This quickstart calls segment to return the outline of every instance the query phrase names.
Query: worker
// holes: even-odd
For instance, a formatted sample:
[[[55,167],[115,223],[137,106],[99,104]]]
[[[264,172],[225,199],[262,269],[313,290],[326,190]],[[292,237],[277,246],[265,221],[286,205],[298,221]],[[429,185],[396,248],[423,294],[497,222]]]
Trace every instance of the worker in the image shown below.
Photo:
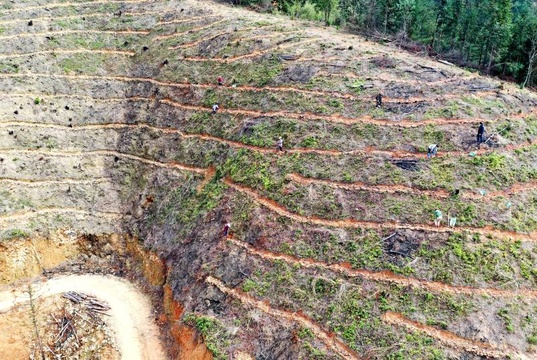
[[[442,220],[442,212],[438,209],[437,208],[434,212],[434,216],[435,216],[434,222],[435,226],[439,227]]]
[[[219,107],[218,103],[215,103],[212,108],[212,113],[213,115],[216,114],[219,109]]]
[[[485,130],[485,128],[483,122],[480,122],[480,123],[478,130],[477,137],[477,141],[478,147],[482,142],[483,144],[483,137]]]
[[[382,105],[382,94],[379,93],[376,97],[375,100],[376,98],[376,108],[380,108]]]
[[[448,222],[448,226],[451,227],[455,227],[457,221],[457,217],[456,210],[455,210],[452,208],[448,210],[447,214]]]
[[[278,141],[277,142],[277,151],[280,150],[278,151],[283,151],[283,141],[282,137],[279,137]]]
[[[220,86],[224,84],[224,80],[222,76],[218,76],[217,81],[218,85],[220,85]]]
[[[427,158],[431,158],[436,156],[438,148],[437,144],[430,144],[428,147],[427,154]]]
[[[229,223],[228,221],[224,226],[222,231],[223,237],[227,237],[228,236],[231,225],[230,221]]]

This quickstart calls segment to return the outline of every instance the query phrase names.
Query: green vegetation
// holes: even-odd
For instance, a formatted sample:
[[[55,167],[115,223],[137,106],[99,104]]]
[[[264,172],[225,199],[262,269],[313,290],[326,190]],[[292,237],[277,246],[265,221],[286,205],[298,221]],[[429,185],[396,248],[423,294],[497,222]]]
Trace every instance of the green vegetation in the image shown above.
[[[447,55],[453,61],[482,70],[486,73],[514,77],[524,86],[534,86],[537,82],[537,11],[532,0],[494,0],[478,1],[447,0],[439,2],[435,0],[401,0],[396,2],[368,0],[315,0],[303,2],[292,0],[280,0],[275,3],[269,3],[258,0],[248,0],[245,5],[255,3],[278,11],[282,10],[292,17],[314,20],[324,20],[326,24],[346,24],[351,28],[363,32],[375,34],[380,33],[398,38],[402,44],[415,51],[415,49],[432,51]],[[438,114],[449,117],[450,113],[447,108]]]
[[[272,343],[280,344],[301,359],[333,359],[334,353],[311,329],[287,320],[279,322],[278,311],[307,317],[360,354],[381,359],[446,359],[458,355],[442,350],[446,345],[428,336],[382,320],[388,312],[397,312],[409,320],[466,337],[484,337],[475,324],[483,319],[495,320],[498,338],[518,338],[523,345],[537,345],[536,301],[509,295],[498,299],[471,288],[493,288],[506,292],[537,287],[537,248],[532,241],[513,241],[494,235],[478,236],[472,229],[529,233],[537,230],[537,191],[530,186],[536,179],[537,144],[537,117],[509,115],[529,112],[535,97],[528,92],[489,86],[485,78],[474,80],[484,91],[468,92],[469,79],[458,79],[458,71],[417,69],[412,58],[388,54],[389,50],[355,38],[343,47],[337,38],[315,37],[309,45],[300,42],[320,27],[290,35],[303,25],[287,26],[281,19],[254,22],[247,16],[226,20],[198,31],[191,28],[210,23],[206,19],[156,26],[150,36],[119,34],[61,35],[44,42],[43,50],[137,50],[134,57],[98,52],[40,54],[48,61],[37,69],[22,55],[0,64],[0,73],[16,74],[46,69],[51,75],[97,75],[103,78],[69,76],[64,87],[59,86],[63,76],[56,76],[54,86],[85,98],[45,96],[34,100],[36,118],[56,128],[72,116],[74,130],[28,136],[39,124],[2,136],[13,149],[69,149],[76,178],[87,179],[92,174],[112,178],[118,185],[122,209],[129,215],[126,224],[135,237],[164,256],[169,267],[168,279],[177,300],[186,306],[183,321],[197,330],[216,359],[234,358],[247,341],[256,338],[251,356],[270,356]],[[494,0],[482,1],[478,20],[475,1],[404,0],[394,3],[359,0],[314,0],[275,3],[294,17],[354,26],[363,31],[377,30],[386,39],[398,32],[401,46],[417,40],[487,72],[522,78],[530,38],[525,25],[505,18],[506,3]],[[82,190],[73,182],[58,191],[71,193],[62,204],[55,200],[56,194],[41,196],[38,184],[0,193],[0,207],[3,212],[50,206],[96,207],[107,193],[70,199]],[[52,26],[67,29],[138,29],[161,20],[183,19],[184,13],[145,16],[113,16],[120,6],[96,8],[107,13],[94,19],[58,19]],[[78,166],[74,146],[83,144],[84,152],[104,148],[125,154],[101,156],[108,171],[102,172],[88,159]],[[65,227],[78,220],[65,214],[46,217],[39,214],[27,228],[40,229],[51,224]],[[458,218],[455,229],[430,229],[435,208]],[[481,117],[490,133],[500,134],[477,152],[473,140]],[[14,171],[28,171],[29,156],[25,153],[5,164]],[[34,83],[22,77],[7,75],[6,89],[22,84],[22,95]],[[218,277],[227,287],[237,290],[229,295],[203,283],[208,276]],[[238,300],[239,295],[262,301],[277,311],[267,313]],[[428,143],[439,143],[441,156],[426,161],[425,153]],[[1,240],[30,236],[26,230],[3,230]],[[263,200],[225,185],[223,179],[248,187]],[[53,179],[51,155],[42,158],[43,173]],[[376,109],[373,99],[380,89],[386,95],[385,106]],[[228,242],[221,235],[222,223],[233,223]],[[57,9],[58,16],[76,14],[76,6]],[[287,153],[275,151],[275,141],[282,136]],[[512,37],[515,25],[526,30],[517,42]],[[79,115],[66,113],[85,107],[87,95],[95,97]],[[16,115],[35,95],[12,108]],[[211,116],[210,107],[219,102],[221,111]],[[128,101],[110,101],[106,98],[132,96]],[[81,127],[101,121],[113,126]],[[225,86],[215,85],[217,75],[225,78]],[[160,42],[157,35],[179,33]],[[94,143],[79,135],[100,137]],[[115,126],[125,119],[131,127]],[[481,29],[491,27],[489,38]],[[474,14],[469,17],[454,5]],[[199,13],[188,8],[187,16]],[[457,293],[457,286],[470,287]],[[532,74],[527,85],[536,83]],[[245,249],[234,242],[248,243]],[[183,170],[181,165],[199,168]],[[280,56],[300,54],[298,58]]]
[[[317,10],[312,2],[308,1],[303,2],[299,1],[291,1],[284,4],[285,8],[285,12],[291,16],[291,20],[296,18],[308,20],[318,21],[322,19],[322,14]]]
[[[193,326],[203,335],[205,345],[212,353],[215,360],[228,360],[225,350],[229,345],[230,339],[229,341],[230,335],[227,330],[220,321],[215,318],[193,314],[186,314],[183,320],[187,324]]]
[[[19,229],[9,229],[11,230],[4,231],[0,236],[0,240],[5,241],[7,241],[15,239],[22,239],[30,237],[29,233],[23,230]]]
[[[105,66],[106,63],[113,63],[112,59],[104,54],[74,54],[67,57],[59,61],[59,65],[62,70],[67,74],[72,73],[76,73],[93,74]]]
[[[186,234],[198,225],[196,222],[216,206],[217,206],[222,195],[223,189],[223,184],[214,178],[198,192],[199,181],[193,177],[189,177],[183,181],[182,185],[175,188],[173,191],[160,194],[161,198],[158,199],[159,205],[155,212],[151,212],[151,216],[148,220],[149,224],[161,225],[166,224],[188,224],[181,228],[181,233]]]
[[[487,239],[475,238],[469,235],[457,233],[451,235],[441,244],[426,242],[410,244],[408,250],[393,252],[390,246],[380,241],[383,236],[373,230],[347,230],[345,234],[346,241],[332,234],[328,236],[315,232],[307,232],[296,234],[270,250],[329,263],[350,263],[353,268],[379,271],[387,270],[424,279],[444,282],[450,284],[473,286],[484,284],[488,287],[516,287],[522,285],[532,288],[537,285],[537,271],[531,266],[537,259],[535,247],[523,247],[521,242],[513,243]],[[408,241],[407,236],[397,237],[398,243]],[[446,267],[447,262],[450,266]]]
[[[436,354],[442,359],[443,353],[434,340],[421,334],[410,334],[402,336],[379,320],[381,314],[387,311],[399,311],[410,317],[417,313],[424,314],[440,323],[446,322],[449,318],[464,316],[469,313],[474,305],[460,297],[446,296],[428,296],[420,291],[392,286],[365,284],[358,280],[346,280],[334,278],[334,274],[318,270],[312,272],[277,260],[270,264],[263,264],[264,272],[254,272],[252,279],[258,286],[251,289],[250,293],[270,302],[273,307],[289,309],[293,311],[302,310],[313,320],[327,326],[329,330],[337,332],[352,348],[359,352],[367,351],[373,343],[377,347],[389,347],[388,344],[399,344],[386,350],[385,358],[423,358],[421,354]],[[300,339],[309,339],[310,331],[302,329],[297,333]]]

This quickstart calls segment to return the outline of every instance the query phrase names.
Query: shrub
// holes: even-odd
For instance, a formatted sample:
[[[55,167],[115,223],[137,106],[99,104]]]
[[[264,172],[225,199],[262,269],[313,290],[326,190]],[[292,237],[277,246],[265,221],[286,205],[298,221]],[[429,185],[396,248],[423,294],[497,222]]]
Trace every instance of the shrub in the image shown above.
[[[306,1],[301,7],[298,14],[298,17],[302,19],[310,20],[314,20],[318,21],[322,19],[322,14],[316,10],[314,5],[310,1]]]

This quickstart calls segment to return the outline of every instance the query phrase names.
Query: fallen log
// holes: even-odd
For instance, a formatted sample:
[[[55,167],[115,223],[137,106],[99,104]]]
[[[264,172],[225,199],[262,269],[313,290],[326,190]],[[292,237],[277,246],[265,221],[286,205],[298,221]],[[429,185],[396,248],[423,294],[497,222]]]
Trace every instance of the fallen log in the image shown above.
[[[437,61],[443,64],[451,66],[456,66],[456,65],[450,62],[444,60],[438,59],[437,60]]]
[[[435,72],[439,71],[438,70],[432,67],[422,65],[418,64],[416,64],[420,67],[424,69],[433,70]]]
[[[289,61],[297,60],[297,59],[301,57],[298,55],[280,55],[278,56],[280,60]]]
[[[397,235],[397,232],[394,233],[389,236],[385,238],[381,239],[381,242],[383,242],[390,239],[391,238]]]

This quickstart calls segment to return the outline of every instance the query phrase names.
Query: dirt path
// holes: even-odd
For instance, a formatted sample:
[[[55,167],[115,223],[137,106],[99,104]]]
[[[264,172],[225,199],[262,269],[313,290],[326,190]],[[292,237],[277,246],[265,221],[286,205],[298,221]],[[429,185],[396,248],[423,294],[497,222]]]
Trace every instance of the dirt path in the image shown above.
[[[324,115],[304,112],[302,113],[296,113],[285,111],[270,111],[246,110],[235,108],[224,108],[220,107],[219,112],[237,115],[243,115],[255,117],[281,117],[304,121],[319,120],[350,125],[359,123],[409,128],[422,127],[429,124],[438,125],[443,125],[452,124],[456,125],[477,124],[481,122],[488,123],[495,121],[502,120],[506,117],[520,117],[519,113],[500,117],[495,120],[480,118],[462,118],[458,119],[446,118],[440,118],[416,121],[412,120],[398,120],[398,121],[383,119],[376,119],[370,116],[363,116],[356,118],[345,117],[338,114]],[[169,98],[162,98],[159,102],[168,104],[172,106],[188,110],[199,111],[208,111],[209,109],[203,106],[183,104]],[[526,116],[536,114],[537,110],[529,114],[525,114]]]
[[[375,80],[383,83],[398,84],[423,85],[429,85],[429,86],[442,84],[446,84],[481,79],[481,77],[471,74],[458,74],[455,78],[455,76],[445,79],[441,79],[429,81],[417,79],[394,78],[388,74],[375,74]],[[322,70],[317,73],[317,76],[343,78],[363,79],[363,76],[355,73],[351,68],[345,73],[333,73],[326,71]],[[481,91],[476,91],[472,93],[481,93]],[[489,92],[488,90],[485,92]]]
[[[281,24],[277,24],[273,25],[267,25],[256,27],[246,27],[231,31],[223,31],[208,37],[201,37],[201,39],[168,47],[169,50],[175,50],[183,48],[192,48],[204,42],[208,42],[222,36],[243,33],[248,31],[265,30],[276,27],[277,26],[281,26]],[[265,38],[262,35],[258,36],[239,38],[242,40],[251,40],[255,38]],[[266,35],[272,37],[278,35],[284,34],[288,34],[290,32],[279,32],[272,35]],[[300,32],[298,31],[292,31],[295,32]],[[236,41],[241,41],[237,39]]]
[[[340,228],[355,228],[378,229],[406,229],[422,231],[445,233],[450,233],[456,231],[467,231],[471,233],[476,233],[484,236],[491,235],[497,238],[513,241],[520,240],[520,241],[537,242],[537,232],[527,234],[523,234],[512,231],[497,230],[489,226],[481,228],[469,227],[457,227],[456,229],[444,226],[438,227],[432,225],[422,224],[412,224],[386,221],[381,223],[355,220],[356,219],[331,220],[320,218],[316,216],[304,216],[291,212],[281,205],[274,201],[257,194],[253,189],[237,184],[226,178],[224,181],[226,185],[238,191],[246,194],[260,204],[280,215],[302,223],[312,224]]]
[[[353,269],[350,264],[346,263],[336,264],[330,264],[320,261],[316,261],[312,259],[303,259],[288,255],[279,253],[275,253],[265,250],[257,249],[242,241],[236,239],[228,236],[227,240],[233,244],[244,249],[251,254],[272,261],[277,260],[284,261],[291,265],[299,265],[305,268],[320,268],[351,277],[359,277],[367,280],[425,289],[435,293],[441,293],[460,294],[472,296],[488,296],[506,298],[512,298],[521,296],[534,299],[537,298],[537,290],[526,290],[522,289],[512,291],[493,288],[475,288],[464,286],[453,286],[440,282],[430,281],[398,275],[390,271],[373,271],[362,269]]]
[[[136,53],[132,51],[124,51],[108,49],[100,49],[96,50],[88,49],[75,49],[73,50],[48,50],[26,53],[18,53],[4,54],[0,55],[0,59],[7,58],[15,58],[32,56],[41,55],[47,55],[51,54],[58,55],[64,55],[84,53],[89,54],[96,54],[115,55],[128,56],[133,57]]]
[[[450,193],[444,189],[428,190],[397,184],[391,185],[386,185],[380,184],[374,185],[361,182],[345,182],[304,177],[298,174],[291,173],[286,176],[286,178],[304,186],[312,184],[320,184],[347,190],[361,190],[373,192],[394,194],[398,193],[418,195],[425,195],[432,198],[444,199],[450,197]],[[473,200],[488,199],[501,196],[510,196],[514,194],[537,189],[537,181],[528,181],[530,182],[516,183],[508,188],[501,190],[489,192],[483,196],[476,197],[476,193],[471,193],[465,192],[459,195],[460,197]]]
[[[90,217],[91,216],[97,216],[101,219],[105,219],[112,220],[116,222],[126,217],[126,215],[122,213],[116,212],[104,212],[95,210],[91,210],[76,208],[68,208],[65,207],[61,208],[43,208],[28,210],[29,211],[11,212],[6,215],[0,215],[0,223],[10,223],[15,220],[29,218],[27,217],[48,214],[79,214]]]
[[[41,178],[37,180],[12,178],[0,177],[0,182],[6,183],[17,184],[19,185],[22,184],[26,187],[34,187],[55,185],[72,184],[88,184],[107,183],[111,182],[112,178],[108,177],[96,177],[87,179],[65,178],[57,178],[53,179],[49,178]]]
[[[411,331],[418,331],[436,339],[446,346],[456,349],[473,353],[481,356],[501,359],[512,358],[520,360],[529,360],[530,358],[524,354],[512,349],[504,347],[500,348],[491,344],[473,340],[461,337],[451,332],[434,328],[406,318],[401,314],[393,312],[386,312],[382,317],[383,321],[389,324],[404,327]]]
[[[120,278],[109,276],[83,275],[71,275],[55,278],[32,286],[37,297],[45,297],[69,291],[74,291],[91,294],[108,303],[111,308],[109,312],[110,317],[105,319],[115,332],[117,343],[123,360],[163,360],[167,358],[162,344],[159,338],[159,330],[154,321],[154,315],[152,314],[150,301],[137,289],[130,283]],[[15,305],[29,301],[27,291],[6,291],[0,292],[0,313],[8,311]]]
[[[194,21],[204,19],[216,17],[217,18],[220,16],[214,15],[206,15],[204,16],[198,16],[181,19],[173,19],[175,20],[156,22],[156,26],[168,25],[172,24],[176,24]]]
[[[194,41],[186,43],[184,43],[173,46],[168,47],[169,50],[176,50],[182,48],[188,48],[196,46],[202,43],[203,42],[210,41],[221,36],[229,35],[238,33],[239,32],[252,31],[257,29],[253,27],[248,27],[250,28],[243,28],[236,31],[228,31],[219,33],[215,35],[213,35],[209,37],[202,37],[201,39]]]
[[[190,28],[189,30],[182,32],[176,32],[169,34],[159,35],[155,37],[154,36],[154,40],[165,40],[171,38],[177,37],[195,32],[209,28],[210,28],[216,25],[227,21],[227,19],[222,19],[212,23],[204,25],[203,26]]]
[[[418,195],[424,195],[435,198],[447,198],[450,196],[449,192],[442,189],[434,190],[425,190],[402,185],[374,185],[361,182],[344,182],[331,180],[311,178],[305,177],[294,173],[286,175],[286,178],[299,184],[305,186],[313,184],[320,184],[347,190],[360,190],[393,194],[400,193]]]
[[[95,12],[97,13],[89,13],[73,15],[53,16],[52,15],[43,17],[34,17],[30,18],[35,25],[42,21],[57,21],[71,19],[78,19],[83,17],[85,18],[96,17],[100,18],[107,17],[111,17],[115,16],[111,13]],[[0,20],[0,25],[4,25],[14,23],[24,22],[28,22],[29,18],[16,18],[18,19]],[[137,14],[131,16],[141,16]]]
[[[81,75],[25,73],[23,74],[0,74],[6,77],[33,77],[37,78],[46,77],[52,77],[72,79],[97,80],[112,80],[129,82],[136,81],[148,82],[156,85],[183,88],[215,89],[215,84],[201,84],[181,83],[162,81],[150,78],[144,78],[121,76]],[[270,92],[293,93],[323,97],[331,97],[352,100],[370,100],[371,96],[364,95],[358,96],[341,92],[302,89],[290,86],[269,86],[259,87],[247,85],[240,85],[230,88],[225,86],[220,89],[245,92],[247,91],[258,92]],[[423,97],[397,98],[385,96],[385,102],[390,103],[412,103],[420,101],[429,101],[436,100]],[[412,121],[411,124],[430,123],[437,123],[441,121],[448,123],[459,119],[451,119],[440,118],[435,119]],[[515,113],[499,117],[500,118],[510,117],[513,118],[523,118],[527,116],[534,115],[537,111],[535,111],[525,114]],[[487,122],[491,122],[491,119],[485,119],[475,118],[470,123]],[[451,99],[460,98],[460,95],[446,95],[441,99]],[[391,121],[390,123],[400,124],[404,121]],[[127,51],[119,51],[119,53],[132,53]],[[359,119],[367,119],[368,117],[361,116]],[[108,52],[115,52],[111,48]],[[380,119],[373,119],[377,121],[384,121]],[[5,57],[10,57],[10,54],[6,54]],[[87,32],[87,30],[82,30],[82,32]],[[487,94],[487,91],[481,94]],[[462,119],[465,120],[471,120],[473,119]],[[327,115],[319,115],[325,117]],[[75,97],[78,95],[71,95]]]
[[[66,30],[50,31],[38,33],[23,33],[19,34],[11,35],[0,36],[0,40],[13,39],[18,39],[23,37],[27,37],[32,38],[39,37],[54,36],[70,34],[105,34],[118,35],[149,34],[150,30],[91,30],[88,29],[84,30]]]
[[[186,57],[182,59],[188,61],[201,62],[214,62],[227,64],[242,60],[260,56],[273,51],[288,48],[295,46],[300,46],[314,42],[319,40],[312,37],[312,39],[308,39],[297,42],[284,45],[279,45],[262,50],[255,51],[251,53],[225,58],[216,58],[194,57]]]
[[[122,14],[125,16],[142,16],[153,15],[157,15],[160,17],[159,18],[163,16],[171,13],[175,14],[176,13],[172,11],[174,10],[170,10],[164,11],[160,10],[158,11],[147,11],[133,12],[127,11]]]
[[[110,150],[75,151],[63,151],[41,150],[24,150],[0,149],[0,153],[21,154],[36,154],[58,156],[89,156],[93,155],[112,156],[116,156],[121,158],[125,158],[137,161],[159,167],[170,168],[193,172],[202,174],[206,173],[207,169],[194,167],[195,166],[186,165],[175,162],[161,162],[137,156]]]
[[[324,342],[326,346],[346,360],[352,360],[361,358],[341,340],[334,334],[324,330],[316,323],[308,317],[301,313],[294,313],[282,310],[272,308],[267,302],[254,299],[253,297],[236,289],[229,288],[221,281],[209,275],[205,281],[209,284],[213,285],[225,294],[237,299],[242,303],[252,306],[276,318],[282,318],[291,321],[296,322],[312,331],[318,339]]]
[[[94,5],[115,3],[120,4],[134,4],[147,3],[147,0],[123,0],[119,1],[103,0],[94,0],[96,1],[80,2],[69,2],[51,3],[42,5],[34,6],[27,6],[19,8],[9,9],[0,10],[0,15],[6,14],[10,14],[16,12],[35,10],[44,9],[56,8],[60,7],[81,6],[89,6]]]
[[[207,134],[188,134],[173,128],[164,128],[142,123],[134,124],[110,123],[101,123],[78,125],[66,125],[20,121],[0,122],[0,127],[15,126],[53,128],[72,131],[90,129],[112,129],[135,128],[145,128],[166,133],[175,133],[184,138],[195,138],[206,141],[213,141],[228,145],[232,147],[242,148],[264,153],[272,153],[276,150],[272,147],[264,147],[246,144],[239,141],[226,139]],[[372,147],[362,149],[343,151],[328,149],[304,148],[287,148],[286,152],[292,154],[317,154],[337,156],[354,155],[380,155],[392,158],[426,158],[426,153],[400,150],[379,150]],[[381,192],[390,192],[389,188],[401,187],[392,192],[413,192],[409,190],[404,190],[405,186],[393,185],[377,186],[361,183],[341,183],[325,180],[337,187],[358,188]],[[95,102],[111,102],[160,101],[155,99],[138,97],[126,98],[93,99],[83,96]],[[532,141],[504,146],[500,152],[512,151],[537,144],[537,138]],[[441,157],[462,157],[468,155],[468,151],[444,151],[436,156]],[[294,173],[290,178],[299,183],[312,182],[320,182],[320,180],[301,178]],[[483,149],[473,151],[479,155],[495,152],[497,149]],[[429,196],[443,198],[449,195],[441,193],[435,195],[429,190]],[[415,193],[426,193],[428,191],[415,189]],[[66,99],[76,97],[71,95],[65,95]],[[28,98],[39,97],[36,93]],[[46,96],[50,97],[61,97],[64,95]],[[14,96],[22,96],[20,93]]]

